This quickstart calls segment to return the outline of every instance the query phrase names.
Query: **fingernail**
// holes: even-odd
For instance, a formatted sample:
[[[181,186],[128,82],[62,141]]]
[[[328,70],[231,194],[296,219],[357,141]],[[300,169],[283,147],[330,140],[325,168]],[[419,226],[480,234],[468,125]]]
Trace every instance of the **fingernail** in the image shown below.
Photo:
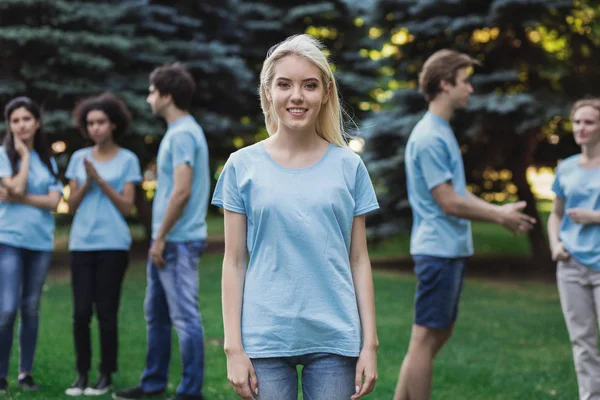
[[[256,391],[256,395],[260,394],[259,393],[259,390],[257,386]]]
[[[360,386],[356,385],[358,386],[355,386],[355,391],[357,394],[360,390]]]

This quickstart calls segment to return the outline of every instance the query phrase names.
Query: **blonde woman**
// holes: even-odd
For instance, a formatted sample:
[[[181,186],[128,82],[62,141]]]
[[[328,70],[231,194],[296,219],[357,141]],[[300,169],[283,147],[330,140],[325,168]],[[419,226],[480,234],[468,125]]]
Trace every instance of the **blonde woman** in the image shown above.
[[[270,50],[261,70],[260,97],[270,138],[231,154],[217,183],[212,203],[225,209],[225,251],[222,280],[222,295],[228,377],[241,399],[280,400],[297,399],[298,389],[297,366],[302,365],[302,390],[305,398],[314,400],[357,399],[371,392],[377,378],[376,352],[378,346],[371,267],[366,245],[365,214],[379,207],[366,169],[360,158],[347,147],[336,84],[321,44],[306,34],[288,38]]]
[[[548,222],[548,233],[553,259],[558,262],[557,271],[557,281],[563,313],[572,345],[574,361],[578,382],[580,400],[600,399],[600,356],[597,345],[600,308],[600,99],[586,99],[575,103],[571,112],[575,142],[581,147],[581,152],[562,161],[557,167],[553,190],[556,196]]]

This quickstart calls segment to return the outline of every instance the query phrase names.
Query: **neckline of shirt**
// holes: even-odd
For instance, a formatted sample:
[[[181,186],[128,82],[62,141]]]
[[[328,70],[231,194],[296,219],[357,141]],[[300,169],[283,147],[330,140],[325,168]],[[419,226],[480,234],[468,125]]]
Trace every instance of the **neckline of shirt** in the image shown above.
[[[293,168],[284,166],[276,162],[269,154],[266,149],[264,145],[264,140],[258,143],[261,151],[268,160],[278,168],[287,172],[298,173],[305,172],[315,168],[319,165],[326,159],[332,148],[334,144],[330,143],[329,144],[326,151],[321,158],[311,165],[306,167],[298,168]]]

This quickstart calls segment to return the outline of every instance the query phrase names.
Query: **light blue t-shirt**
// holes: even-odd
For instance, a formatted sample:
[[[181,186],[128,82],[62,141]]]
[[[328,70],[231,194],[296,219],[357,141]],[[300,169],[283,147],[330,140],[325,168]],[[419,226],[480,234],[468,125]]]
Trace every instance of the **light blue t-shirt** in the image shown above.
[[[152,230],[153,239],[155,239],[165,214],[174,186],[174,170],[178,166],[187,162],[193,169],[193,175],[191,187],[191,195],[180,217],[167,235],[166,240],[172,242],[180,242],[198,240],[204,240],[207,235],[206,216],[210,191],[210,178],[208,146],[202,129],[191,115],[187,115],[176,120],[169,125],[166,133],[160,144],[157,157],[157,186],[153,203]]]
[[[463,198],[467,196],[466,183],[462,156],[458,143],[448,122],[432,113],[427,112],[414,128],[411,133],[405,149],[405,163],[408,197],[412,210],[413,220],[410,249],[411,255],[427,255],[448,258],[465,257],[473,254],[473,247],[470,221],[445,214],[431,193],[434,188],[445,182],[451,182],[456,193]]]
[[[123,215],[96,183],[92,182],[75,213],[71,228],[69,240],[69,251],[120,250],[129,250],[131,242],[131,233]],[[130,151],[122,148],[112,160],[105,162],[95,161],[92,156],[92,147],[77,150],[71,157],[65,176],[70,180],[75,179],[79,187],[85,184],[87,177],[83,160],[87,159],[92,162],[101,178],[119,193],[123,191],[124,187],[127,182],[137,183],[141,181],[141,174],[139,161],[136,155]]]
[[[52,251],[54,246],[54,231],[55,223],[51,211],[28,205],[0,201],[0,243],[16,247],[40,251]],[[52,175],[35,150],[30,150],[29,169],[26,190],[26,194],[35,195],[46,195],[52,191],[57,191],[62,194],[63,184]],[[8,156],[4,147],[0,147],[0,178],[13,177],[13,171]],[[58,171],[55,160],[51,157],[51,163],[55,172]]]
[[[257,358],[291,356],[321,352],[351,356],[358,356],[361,346],[361,328],[349,259],[351,232],[354,217],[378,208],[377,200],[367,171],[360,157],[348,149],[330,145],[325,155],[315,164],[307,168],[293,169],[280,166],[266,152],[263,141],[232,153],[219,178],[211,203],[228,210],[247,215],[247,247],[250,257],[245,279],[242,313],[242,338],[244,348],[249,357]]]
[[[561,161],[556,169],[555,178],[552,188],[557,196],[565,199],[565,211],[572,208],[580,208],[589,210],[600,211],[600,168],[585,168],[579,165],[580,155],[578,154]],[[593,270],[600,271],[600,224],[589,224],[585,225],[574,223],[565,212],[560,228],[559,237],[564,247],[570,255],[583,265]]]

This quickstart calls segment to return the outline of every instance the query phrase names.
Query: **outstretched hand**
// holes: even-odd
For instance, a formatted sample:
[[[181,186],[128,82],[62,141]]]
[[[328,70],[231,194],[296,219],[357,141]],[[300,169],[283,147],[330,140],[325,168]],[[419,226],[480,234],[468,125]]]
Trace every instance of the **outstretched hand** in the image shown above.
[[[501,219],[501,225],[515,234],[527,232],[532,229],[536,221],[534,218],[521,212],[525,209],[527,203],[524,201],[520,201],[515,203],[510,203],[500,206],[502,214]]]

